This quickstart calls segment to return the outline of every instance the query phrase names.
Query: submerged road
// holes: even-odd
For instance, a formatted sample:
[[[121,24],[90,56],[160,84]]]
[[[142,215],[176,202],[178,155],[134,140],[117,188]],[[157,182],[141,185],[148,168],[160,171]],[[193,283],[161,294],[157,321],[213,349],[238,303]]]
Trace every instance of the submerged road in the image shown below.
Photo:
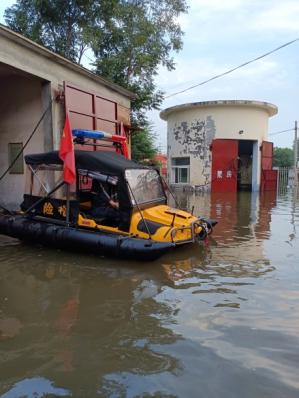
[[[33,397],[159,397],[250,398],[254,397],[291,398],[299,396],[298,364],[299,356],[299,203],[291,192],[275,196],[272,192],[265,195],[242,193],[235,195],[211,195],[177,194],[182,207],[194,208],[194,213],[220,220],[208,242],[179,248],[154,262],[130,262],[119,259],[91,256],[24,244],[12,239],[0,236],[0,398]]]

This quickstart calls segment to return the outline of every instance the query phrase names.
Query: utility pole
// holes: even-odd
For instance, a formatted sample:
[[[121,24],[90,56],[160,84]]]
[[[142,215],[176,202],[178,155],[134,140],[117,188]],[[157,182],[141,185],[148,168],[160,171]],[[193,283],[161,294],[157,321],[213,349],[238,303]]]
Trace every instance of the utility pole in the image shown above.
[[[297,166],[298,150],[298,146],[297,129],[297,120],[295,121],[294,138],[294,186],[297,187],[298,185],[298,181]]]

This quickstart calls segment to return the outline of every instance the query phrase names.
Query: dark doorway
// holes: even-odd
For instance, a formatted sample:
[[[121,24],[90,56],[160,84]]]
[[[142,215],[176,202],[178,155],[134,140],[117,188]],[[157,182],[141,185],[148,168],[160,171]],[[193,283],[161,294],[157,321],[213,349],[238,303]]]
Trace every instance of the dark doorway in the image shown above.
[[[247,140],[240,140],[238,147],[238,163],[237,186],[237,191],[252,191],[252,170],[253,148],[253,141]]]

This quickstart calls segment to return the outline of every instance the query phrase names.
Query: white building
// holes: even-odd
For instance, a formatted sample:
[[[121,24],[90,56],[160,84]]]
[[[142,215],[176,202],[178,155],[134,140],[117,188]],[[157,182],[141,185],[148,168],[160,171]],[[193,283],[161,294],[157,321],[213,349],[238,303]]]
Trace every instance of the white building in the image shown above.
[[[184,104],[165,109],[160,113],[160,117],[167,122],[168,164],[170,183],[177,185],[191,185],[203,190],[211,190],[217,192],[244,190],[258,191],[261,185],[266,189],[273,189],[275,176],[272,170],[272,160],[273,144],[267,141],[268,123],[269,117],[277,114],[278,110],[276,106],[267,102],[236,100],[226,100],[224,101],[209,101]]]

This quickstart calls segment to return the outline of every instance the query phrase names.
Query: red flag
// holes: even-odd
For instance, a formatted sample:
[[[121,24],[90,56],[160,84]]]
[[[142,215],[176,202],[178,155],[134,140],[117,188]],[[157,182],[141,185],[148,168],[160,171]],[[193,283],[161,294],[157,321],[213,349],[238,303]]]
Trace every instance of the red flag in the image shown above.
[[[127,143],[126,134],[123,122],[121,122],[121,127],[120,136],[124,138],[124,139],[121,145],[122,145],[122,149],[123,155],[127,158],[129,158],[129,153]]]
[[[64,126],[63,133],[60,144],[59,157],[64,163],[64,181],[69,184],[75,183],[76,176],[75,161],[74,148],[71,129],[70,125],[69,116],[67,112]]]

